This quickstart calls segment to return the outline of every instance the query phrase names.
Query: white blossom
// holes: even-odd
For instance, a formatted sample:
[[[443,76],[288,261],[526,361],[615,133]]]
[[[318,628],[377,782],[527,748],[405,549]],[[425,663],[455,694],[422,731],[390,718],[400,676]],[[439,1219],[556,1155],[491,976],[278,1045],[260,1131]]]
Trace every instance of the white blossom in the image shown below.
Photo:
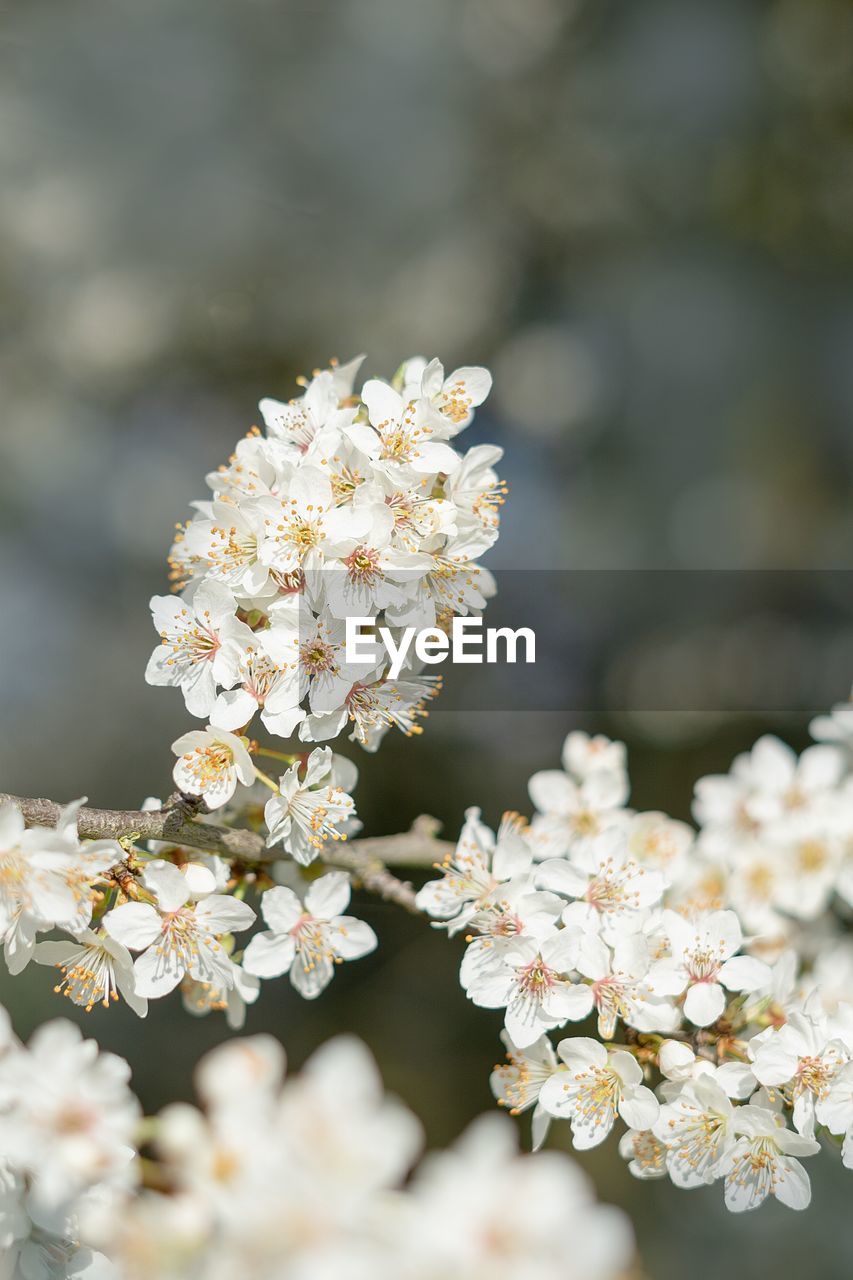
[[[97,1003],[107,1008],[120,997],[141,1017],[147,1014],[147,1000],[137,994],[132,956],[123,944],[105,933],[86,930],[76,939],[36,943],[34,958],[37,963],[57,967],[62,975],[55,991],[66,996],[74,1003],[90,1012]]]
[[[642,1084],[643,1072],[635,1057],[621,1050],[609,1050],[597,1041],[582,1037],[560,1041],[557,1052],[567,1071],[555,1075],[542,1086],[539,1103],[552,1116],[570,1119],[575,1148],[584,1149],[599,1145],[611,1130],[618,1114],[633,1130],[650,1130],[658,1118],[659,1106],[654,1094]]]
[[[158,860],[147,864],[141,879],[155,902],[130,901],[116,907],[104,917],[103,926],[109,935],[131,950],[142,952],[133,965],[136,995],[149,998],[162,997],[174,989],[186,975],[215,987],[230,988],[234,983],[233,967],[221,939],[224,935],[250,927],[256,915],[247,904],[229,896],[211,893],[199,901],[192,901],[191,882],[172,864]]]
[[[255,772],[249,753],[243,740],[232,733],[211,724],[204,730],[191,731],[183,735],[172,744],[172,752],[179,757],[172,773],[177,787],[184,793],[201,797],[210,809],[220,808],[232,799],[239,783],[248,787],[254,782]]]
[[[631,1260],[631,1237],[621,1216],[594,1203],[582,1173],[556,1152],[542,1153],[531,1161],[518,1157],[509,1124],[495,1116],[477,1120],[449,1152],[429,1156],[417,1174],[412,1190],[414,1213],[401,1222],[403,1269],[391,1273],[416,1280],[429,1280],[437,1274],[455,1280],[486,1276],[501,1280],[522,1276],[546,1280],[558,1280],[575,1275],[596,1280],[622,1273]]]
[[[162,643],[152,654],[146,673],[148,684],[181,687],[190,714],[206,717],[210,715],[216,699],[216,687],[225,674],[223,642],[246,629],[235,617],[236,603],[232,591],[216,580],[201,583],[191,597],[156,596],[150,601],[154,624],[160,634]]]
[[[542,1033],[586,1017],[594,1006],[591,987],[572,978],[578,956],[578,940],[572,931],[560,930],[542,939],[520,936],[497,957],[494,966],[479,965],[473,975],[467,994],[475,1004],[488,1008],[505,1008],[505,1028],[518,1048],[526,1048],[537,1040]]]
[[[304,765],[294,764],[279,780],[279,793],[270,798],[265,807],[265,818],[269,831],[267,843],[271,846],[281,843],[290,855],[304,865],[310,864],[330,843],[347,839],[347,825],[354,816],[355,804],[348,790],[354,786],[357,775],[356,767],[342,757],[334,756],[329,747],[313,749]]]
[[[664,1086],[664,1101],[653,1127],[655,1136],[665,1145],[667,1173],[678,1187],[689,1188],[712,1182],[718,1177],[721,1159],[733,1148],[735,1141],[735,1107],[711,1070],[668,1089]]]
[[[770,1087],[786,1086],[792,1105],[794,1126],[808,1138],[814,1138],[816,1109],[829,1095],[833,1079],[851,1056],[851,1050],[841,1041],[830,1038],[825,1017],[792,1011],[785,1025],[777,1029],[770,1028],[750,1042],[753,1074],[762,1085]]]
[[[833,1134],[843,1136],[842,1159],[846,1168],[853,1170],[853,1062],[848,1062],[832,1075],[825,1090],[818,1099],[816,1106],[817,1119]]]
[[[747,1105],[737,1109],[735,1117],[736,1141],[720,1162],[720,1173],[725,1176],[725,1199],[727,1207],[735,1213],[757,1208],[770,1194],[790,1208],[801,1210],[807,1208],[811,1198],[810,1179],[797,1157],[815,1154],[819,1149],[818,1143],[786,1128],[781,1116],[760,1106]]]
[[[500,1105],[508,1109],[510,1115],[518,1115],[532,1108],[532,1145],[534,1152],[541,1147],[547,1136],[551,1118],[538,1100],[542,1087],[547,1080],[564,1069],[559,1061],[548,1037],[544,1034],[532,1044],[523,1049],[516,1046],[507,1032],[503,1031],[500,1036],[506,1048],[507,1063],[496,1065],[490,1079],[491,1090]]]
[[[622,932],[634,932],[642,926],[644,910],[660,901],[665,883],[660,872],[648,869],[629,856],[625,832],[613,830],[581,842],[575,847],[570,860],[561,858],[549,859],[541,863],[535,876],[538,886],[574,900],[582,906],[572,910],[570,918],[574,922],[582,921],[589,927],[602,929],[606,937],[613,939]]]
[[[373,930],[362,920],[343,914],[350,901],[350,878],[343,872],[331,872],[310,883],[303,902],[293,890],[283,886],[275,886],[262,894],[261,911],[268,930],[253,937],[245,951],[243,966],[247,973],[262,978],[276,977],[287,973],[294,988],[306,999],[316,998],[333,978],[335,964],[362,957],[376,948],[377,940]]]
[[[73,933],[85,930],[91,921],[96,892],[95,885],[104,873],[124,858],[120,845],[108,839],[81,844],[77,832],[77,812],[83,800],[72,803],[60,811],[55,829],[25,828],[23,816],[13,804],[0,807],[0,935],[3,939],[6,963],[11,973],[20,973],[32,958],[37,935],[57,926]]]
[[[669,909],[664,914],[664,927],[669,939],[671,956],[653,964],[649,974],[650,987],[658,995],[676,996],[686,991],[684,1014],[698,1027],[708,1026],[722,1015],[726,1002],[725,989],[738,992],[755,990],[770,980],[770,971],[765,963],[750,956],[735,956],[742,943],[742,931],[736,915],[730,911],[709,912],[688,919]]]
[[[466,811],[466,820],[455,850],[438,868],[442,872],[439,879],[428,881],[418,893],[416,901],[418,908],[438,920],[444,922],[451,935],[466,927],[478,913],[488,908],[500,886],[516,877],[522,876],[531,869],[532,855],[517,815],[506,814],[496,836],[482,821],[480,808],[472,807]]]

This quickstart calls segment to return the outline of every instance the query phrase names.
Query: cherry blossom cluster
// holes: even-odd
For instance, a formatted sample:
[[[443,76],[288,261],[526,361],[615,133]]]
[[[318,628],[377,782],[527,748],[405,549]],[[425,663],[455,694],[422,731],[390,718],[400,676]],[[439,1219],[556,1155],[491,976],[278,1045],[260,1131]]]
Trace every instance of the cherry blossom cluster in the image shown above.
[[[502,1010],[507,1061],[491,1076],[494,1095],[514,1113],[531,1110],[533,1148],[541,1147],[552,1119],[568,1120],[576,1149],[595,1147],[622,1120],[621,1152],[638,1178],[668,1177],[681,1188],[723,1181],[726,1205],[735,1212],[756,1208],[769,1194],[797,1210],[810,1203],[810,1180],[800,1161],[825,1145],[841,1148],[842,1163],[853,1170],[853,942],[843,927],[853,901],[853,756],[827,742],[808,748],[800,758],[776,738],[765,737],[724,776],[699,781],[693,808],[700,830],[660,813],[631,810],[624,744],[574,731],[563,744],[562,769],[538,773],[530,781],[533,821],[508,813],[495,834],[471,808],[456,848],[418,895],[418,905],[448,934],[465,934],[460,982],[475,1005]],[[594,1016],[597,1039],[577,1026]],[[549,1032],[565,1032],[554,1048]]]
[[[566,1155],[520,1156],[509,1122],[497,1116],[480,1117],[450,1150],[428,1155],[409,1178],[424,1141],[418,1121],[401,1103],[385,1094],[375,1065],[360,1041],[336,1038],[318,1050],[298,1076],[286,1078],[282,1046],[266,1035],[228,1043],[202,1061],[196,1078],[202,1109],[175,1103],[146,1123],[128,1087],[128,1064],[83,1041],[73,1025],[60,1021],[43,1026],[26,1049],[13,1038],[4,1014],[0,1029],[0,1276],[75,1280],[231,1280],[234,1275],[270,1280],[286,1276],[334,1276],[344,1280],[423,1280],[535,1275],[538,1280],[616,1280],[633,1262],[632,1233],[621,1212],[597,1204],[585,1177]],[[144,1139],[149,1156],[137,1159],[137,1144]]]
[[[353,802],[339,782],[355,785],[356,767],[325,746],[291,767],[265,808],[273,840],[284,839],[289,852],[245,876],[223,857],[160,842],[125,847],[113,840],[88,842],[78,839],[76,817],[81,801],[63,810],[56,830],[26,826],[20,810],[10,803],[0,808],[0,934],[9,971],[19,974],[30,960],[58,969],[57,990],[87,1010],[123,999],[139,1016],[146,1016],[149,1001],[180,989],[186,1009],[195,1014],[223,1010],[232,1029],[243,1026],[247,1006],[258,998],[261,979],[288,975],[292,987],[307,1000],[317,997],[333,978],[336,965],[368,954],[378,943],[369,925],[347,913],[352,885],[347,871],[331,869],[307,882],[299,873],[298,862],[307,863],[356,826]],[[259,913],[266,927],[244,942],[241,937],[255,924]],[[246,809],[233,809],[232,818],[242,820]],[[255,804],[256,793],[249,791],[244,803]],[[243,899],[251,894],[257,910]]]
[[[478,614],[495,588],[490,574],[476,561],[496,541],[503,487],[493,470],[503,451],[483,444],[461,453],[453,446],[490,390],[491,376],[483,368],[460,368],[446,377],[438,360],[408,359],[390,383],[369,378],[357,395],[353,388],[362,358],[315,373],[299,397],[286,403],[264,398],[259,407],[265,430],[255,428],[238,444],[229,462],[207,478],[213,498],[194,503],[196,514],[178,533],[170,559],[177,595],[154,597],[150,605],[161,642],[148,663],[147,681],[181,688],[189,713],[211,722],[208,739],[191,735],[194,758],[183,779],[192,792],[216,803],[217,755],[222,733],[244,733],[256,716],[271,734],[310,743],[332,740],[350,724],[353,739],[372,752],[391,726],[415,734],[439,683],[413,656],[396,679],[389,679],[387,650],[377,644],[372,662],[346,662],[345,619],[371,616],[391,633],[412,623],[447,631],[456,615]]]
[[[789,943],[802,949],[809,934],[822,932],[828,909],[839,899],[853,908],[853,777],[850,772],[850,756],[839,742],[821,741],[798,756],[777,738],[766,736],[734,761],[729,774],[704,778],[697,784],[694,814],[700,829],[692,883],[687,890],[697,897],[727,897],[747,930],[761,939],[763,950],[772,952]],[[827,731],[822,717],[814,725],[817,732]]]
[[[0,1008],[0,1278],[15,1280],[107,1280],[115,1274],[103,1253],[91,1245],[101,1222],[108,1223],[135,1190],[139,1175],[136,1148],[142,1112],[129,1087],[130,1070],[124,1059],[100,1051],[94,1041],[84,1041],[77,1027],[63,1019],[40,1026],[25,1049],[15,1037],[4,1009]]]

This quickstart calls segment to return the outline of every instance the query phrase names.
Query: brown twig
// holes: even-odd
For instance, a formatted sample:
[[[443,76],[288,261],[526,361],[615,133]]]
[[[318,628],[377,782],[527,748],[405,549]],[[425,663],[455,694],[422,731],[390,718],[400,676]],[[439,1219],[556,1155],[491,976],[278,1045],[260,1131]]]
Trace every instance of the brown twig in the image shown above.
[[[268,863],[283,856],[280,849],[268,848],[261,834],[247,829],[222,827],[196,819],[199,807],[192,799],[176,795],[163,808],[150,810],[109,810],[81,807],[77,815],[78,833],[83,839],[121,839],[156,840],[209,852],[246,864]],[[423,869],[443,860],[453,848],[452,843],[436,838],[439,825],[435,819],[424,816],[417,819],[408,832],[386,836],[360,838],[334,843],[324,860],[327,865],[349,870],[365,889],[412,912],[416,912],[414,888],[388,871],[389,865]],[[29,826],[55,827],[61,810],[59,803],[43,798],[26,798],[0,793],[0,804],[11,803],[18,808]]]

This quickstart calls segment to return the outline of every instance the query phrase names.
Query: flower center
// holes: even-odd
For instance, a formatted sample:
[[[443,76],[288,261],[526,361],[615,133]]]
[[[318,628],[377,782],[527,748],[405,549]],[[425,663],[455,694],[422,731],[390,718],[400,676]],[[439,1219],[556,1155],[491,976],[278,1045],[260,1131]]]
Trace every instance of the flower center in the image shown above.
[[[520,992],[536,1000],[542,999],[556,984],[558,980],[558,975],[546,965],[540,954],[533,960],[517,972],[517,982]]]
[[[232,766],[233,760],[232,752],[225,744],[216,743],[211,745],[197,747],[186,756],[188,772],[202,791],[219,780],[223,774],[228,772]]]
[[[383,576],[379,567],[379,553],[376,549],[362,545],[355,549],[344,562],[347,568],[350,581],[358,584],[371,585]]]

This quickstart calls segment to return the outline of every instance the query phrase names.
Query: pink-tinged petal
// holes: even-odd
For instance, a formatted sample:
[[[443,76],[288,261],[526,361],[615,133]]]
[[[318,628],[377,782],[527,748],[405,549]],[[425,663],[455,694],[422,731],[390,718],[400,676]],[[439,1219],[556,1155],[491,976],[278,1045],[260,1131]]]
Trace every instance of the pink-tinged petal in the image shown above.
[[[418,473],[433,474],[443,473],[450,474],[457,469],[461,460],[459,455],[450,446],[440,442],[431,441],[419,444],[413,452],[410,462],[412,469]]]
[[[603,1067],[607,1064],[608,1056],[607,1050],[600,1042],[587,1037],[571,1037],[558,1042],[557,1051],[559,1057],[570,1070],[576,1072],[584,1071],[591,1066]]]
[[[664,959],[653,964],[649,970],[646,980],[652,993],[657,996],[676,996],[681,994],[687,985],[689,977],[684,966],[674,959]]]
[[[651,1128],[657,1120],[659,1113],[659,1103],[652,1091],[643,1086],[639,1086],[628,1095],[623,1097],[618,1106],[619,1114],[631,1128],[639,1130],[646,1130]]]
[[[538,888],[559,894],[567,898],[581,898],[586,891],[589,881],[589,877],[565,860],[556,858],[546,860],[540,864],[535,873],[535,880]]]
[[[777,1162],[774,1192],[778,1200],[787,1207],[796,1210],[802,1210],[808,1207],[811,1199],[811,1190],[809,1177],[804,1168],[797,1160],[781,1157]]]
[[[139,951],[151,945],[162,934],[162,918],[155,908],[148,903],[128,902],[115,908],[106,915],[102,922],[107,933],[129,949]]]
[[[514,988],[514,976],[511,970],[480,968],[472,978],[470,985],[466,989],[466,993],[474,1004],[482,1008],[498,1008],[506,1006]]]
[[[797,1069],[798,1061],[798,1054],[784,1045],[775,1034],[755,1048],[755,1060],[752,1067],[752,1072],[759,1083],[765,1086],[775,1086],[784,1084],[792,1079]]]
[[[174,864],[159,859],[146,864],[142,876],[143,883],[148,890],[154,894],[162,911],[170,913],[179,910],[190,898],[190,886],[187,880]]]
[[[643,1078],[643,1071],[636,1059],[633,1055],[620,1050],[610,1052],[608,1059],[608,1065],[619,1077],[623,1084],[629,1091],[640,1084]]]
[[[290,969],[290,981],[295,990],[305,999],[316,999],[331,981],[334,973],[334,965],[330,959],[322,958],[315,962],[312,960],[308,966],[304,965],[298,953]]]
[[[482,404],[489,394],[492,386],[492,376],[487,369],[477,366],[465,366],[456,370],[445,380],[448,388],[459,382],[463,385],[465,398],[469,400],[474,408]]]
[[[232,731],[249,724],[253,717],[258,712],[258,702],[249,692],[242,688],[224,691],[217,697],[213,706],[212,716],[221,728]]]
[[[195,909],[196,917],[203,928],[214,934],[237,932],[250,928],[256,918],[254,910],[245,903],[229,895],[212,894],[201,902]]]
[[[304,914],[304,907],[296,892],[284,886],[274,886],[262,894],[261,901],[261,915],[271,931],[281,934],[287,934]]]
[[[369,422],[375,427],[380,428],[389,423],[398,422],[404,407],[402,397],[389,385],[377,379],[369,379],[363,385],[361,397],[368,410]]]
[[[378,944],[376,935],[371,927],[363,921],[354,917],[341,916],[330,926],[329,935],[334,952],[345,961],[359,958],[375,950]]]
[[[168,994],[178,986],[186,971],[184,966],[178,959],[173,951],[160,949],[152,946],[137,959],[134,965],[134,987],[137,995],[143,999],[160,998]]]
[[[339,871],[329,873],[312,882],[305,896],[305,907],[309,913],[321,919],[329,919],[343,914],[350,901],[351,892],[349,876],[346,872]]]
[[[198,898],[208,895],[214,892],[216,888],[216,878],[210,868],[200,863],[189,863],[184,865],[181,873],[184,877],[191,895]]]
[[[528,786],[530,797],[535,807],[543,813],[552,813],[565,817],[575,812],[578,806],[578,787],[561,770],[547,770],[538,772],[531,777]]]
[[[566,1086],[567,1080],[565,1073],[558,1072],[545,1081],[540,1091],[538,1104],[548,1115],[558,1118],[567,1118],[570,1114],[573,1103]]]
[[[518,1049],[524,1049],[538,1040],[545,1028],[545,1020],[539,1016],[539,1009],[534,1003],[526,1000],[515,999],[506,1007],[505,1020],[506,1030]]]
[[[767,964],[751,956],[735,956],[722,965],[719,975],[720,981],[731,990],[741,992],[751,992],[767,986],[772,982],[772,972]]]
[[[684,1012],[687,1018],[696,1026],[702,1027],[710,1025],[722,1015],[726,1004],[723,988],[717,983],[700,982],[691,986],[685,999]]]
[[[249,943],[244,954],[242,965],[246,972],[260,978],[275,978],[289,971],[295,955],[295,943],[291,937],[270,933],[261,933],[254,936]]]
[[[577,1022],[583,1020],[591,1013],[594,1002],[592,988],[586,984],[577,984],[561,983],[550,990],[544,997],[542,1002],[543,1010],[550,1021],[557,1020],[559,1025],[567,1021]]]

